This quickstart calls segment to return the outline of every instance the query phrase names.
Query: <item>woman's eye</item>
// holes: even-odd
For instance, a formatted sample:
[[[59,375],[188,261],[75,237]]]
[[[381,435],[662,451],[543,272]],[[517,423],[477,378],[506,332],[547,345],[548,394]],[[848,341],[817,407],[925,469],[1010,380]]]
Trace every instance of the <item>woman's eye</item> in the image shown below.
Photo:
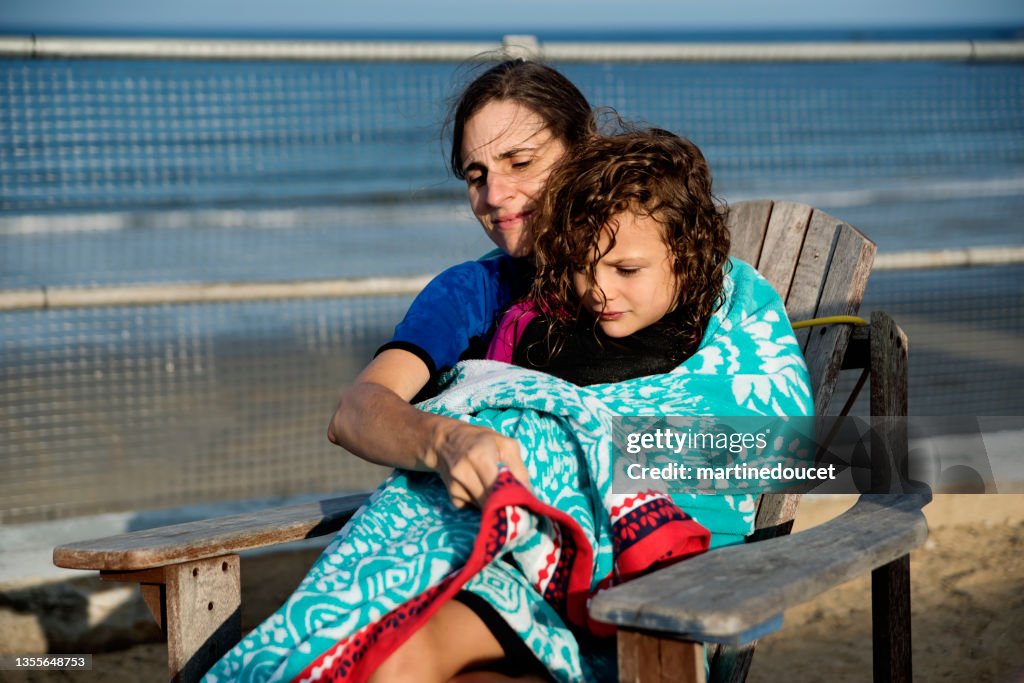
[[[521,170],[527,168],[531,164],[532,160],[520,160],[512,163],[512,168],[517,170]]]
[[[624,277],[628,277],[636,275],[641,269],[637,267],[617,267],[616,270],[618,274]]]
[[[466,182],[469,186],[474,187],[478,187],[483,185],[485,181],[485,176],[482,174],[472,176],[466,176]]]

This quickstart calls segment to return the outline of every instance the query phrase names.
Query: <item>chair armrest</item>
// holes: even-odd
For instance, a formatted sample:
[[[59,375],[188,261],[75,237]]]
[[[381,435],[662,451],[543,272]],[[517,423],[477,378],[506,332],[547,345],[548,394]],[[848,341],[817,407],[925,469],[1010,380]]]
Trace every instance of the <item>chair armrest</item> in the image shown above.
[[[155,528],[58,546],[53,551],[53,564],[66,568],[108,571],[132,571],[159,567],[231,554],[246,550],[325,535],[339,530],[370,495],[366,493],[345,496],[308,503]]]
[[[857,576],[902,557],[924,542],[927,536],[927,523],[920,509],[930,501],[929,495],[863,495],[850,510],[830,521],[803,532],[754,543],[726,547],[692,558],[596,595],[589,610],[594,619],[630,629],[670,634],[672,638],[737,645],[748,643],[781,627],[783,612]]]

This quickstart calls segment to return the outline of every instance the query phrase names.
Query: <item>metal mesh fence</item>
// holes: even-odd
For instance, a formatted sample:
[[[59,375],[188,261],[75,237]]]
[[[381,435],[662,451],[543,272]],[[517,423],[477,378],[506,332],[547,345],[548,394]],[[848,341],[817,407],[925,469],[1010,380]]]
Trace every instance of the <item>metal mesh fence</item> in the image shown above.
[[[0,449],[3,453],[4,478],[0,486],[0,521],[6,523],[90,513],[164,507],[219,500],[244,499],[373,487],[384,472],[326,442],[326,428],[340,389],[355,376],[410,303],[410,297],[371,298],[11,312],[0,315],[4,331],[0,346]]]
[[[0,290],[124,283],[263,281],[421,274],[480,254],[490,248],[463,206],[461,185],[446,176],[440,135],[446,99],[468,75],[453,63],[86,60],[0,59]],[[387,336],[407,305],[408,297],[0,312],[0,524],[105,511],[366,487],[382,473],[329,445],[323,435],[338,392]],[[863,229],[882,250],[1024,244],[1018,220],[1024,211],[1024,74],[1021,62],[693,63],[609,61],[596,63],[565,62],[560,66],[593,103],[689,135],[708,155],[721,196],[730,201],[760,196],[806,201]],[[864,309],[885,308],[906,328],[912,342],[911,409],[914,414],[1021,414],[1022,265],[985,268],[874,274]]]
[[[956,415],[1005,416],[1024,414],[1024,342],[1024,264],[1003,266],[916,271],[875,272],[871,277],[861,311],[882,310],[888,311],[907,333],[910,345],[909,368],[909,410],[911,415],[926,416]],[[836,396],[847,395],[855,383],[857,371],[845,371]],[[854,406],[854,414],[869,415],[866,390]],[[831,412],[837,412],[842,406],[838,399]]]

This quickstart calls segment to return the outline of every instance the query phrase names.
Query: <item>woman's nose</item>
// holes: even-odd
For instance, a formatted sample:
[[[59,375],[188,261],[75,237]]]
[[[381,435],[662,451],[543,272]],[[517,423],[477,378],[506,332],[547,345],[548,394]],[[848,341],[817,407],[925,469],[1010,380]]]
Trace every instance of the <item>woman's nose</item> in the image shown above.
[[[492,173],[488,175],[487,184],[487,203],[493,206],[501,206],[515,195],[515,183],[511,178],[499,173]]]

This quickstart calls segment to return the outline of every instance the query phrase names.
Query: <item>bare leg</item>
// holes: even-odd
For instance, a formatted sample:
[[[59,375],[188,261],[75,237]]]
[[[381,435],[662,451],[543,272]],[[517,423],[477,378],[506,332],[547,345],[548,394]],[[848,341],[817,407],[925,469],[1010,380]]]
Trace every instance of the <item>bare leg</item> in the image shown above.
[[[419,683],[446,683],[464,669],[497,661],[504,657],[504,650],[488,628],[470,608],[454,599],[444,605],[408,640],[399,647],[371,676],[368,683],[401,683],[407,681]],[[488,679],[495,681],[511,680],[524,681],[529,679],[511,679],[504,677]],[[466,683],[472,680],[481,681],[486,679],[467,679]]]

